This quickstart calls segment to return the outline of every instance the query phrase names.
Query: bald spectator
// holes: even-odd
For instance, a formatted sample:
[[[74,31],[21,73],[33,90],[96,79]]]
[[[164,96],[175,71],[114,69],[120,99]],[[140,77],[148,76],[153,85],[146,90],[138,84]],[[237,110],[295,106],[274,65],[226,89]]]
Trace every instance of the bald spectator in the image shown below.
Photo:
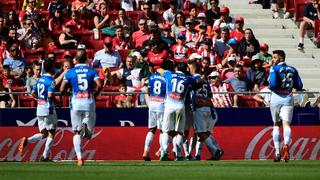
[[[110,37],[106,37],[104,40],[104,48],[96,52],[94,56],[93,65],[95,67],[101,68],[105,67],[112,68],[117,67],[121,67],[122,65],[122,61],[119,53],[118,52],[113,50],[113,47],[112,40]]]

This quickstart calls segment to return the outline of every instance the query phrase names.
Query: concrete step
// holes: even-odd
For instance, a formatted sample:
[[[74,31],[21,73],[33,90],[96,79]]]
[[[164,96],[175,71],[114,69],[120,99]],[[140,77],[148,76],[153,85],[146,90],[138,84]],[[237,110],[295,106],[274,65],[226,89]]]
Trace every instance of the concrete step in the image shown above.
[[[305,89],[310,89],[308,90],[313,89],[320,89],[320,82],[318,80],[312,79],[306,79],[302,78],[302,81]]]

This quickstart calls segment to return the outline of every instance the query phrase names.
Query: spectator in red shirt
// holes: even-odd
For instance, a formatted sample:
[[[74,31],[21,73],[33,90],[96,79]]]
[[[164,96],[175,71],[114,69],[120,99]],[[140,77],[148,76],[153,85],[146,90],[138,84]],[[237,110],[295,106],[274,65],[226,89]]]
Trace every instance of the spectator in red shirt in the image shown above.
[[[168,54],[167,50],[164,50],[160,51],[159,46],[157,41],[154,41],[151,45],[151,49],[148,53],[148,58],[149,62],[153,64],[155,70],[161,67],[162,62],[167,58]]]
[[[117,108],[130,108],[134,106],[134,101],[131,95],[122,94],[115,96],[115,103]],[[128,90],[125,89],[127,89],[125,85],[121,84],[119,87],[119,92],[124,93]]]
[[[235,19],[235,30],[231,31],[230,36],[230,38],[236,38],[238,42],[239,43],[240,43],[243,37],[245,32],[244,32],[243,28],[244,24],[244,20],[243,17],[238,17],[236,18]]]
[[[209,66],[213,68],[216,67],[218,55],[217,56],[213,48],[212,47],[212,40],[210,39],[205,39],[204,44],[204,46],[200,47],[198,53],[199,54],[204,58],[205,57],[207,57],[209,60]]]
[[[129,49],[129,44],[128,40],[125,36],[124,34],[123,27],[121,25],[117,25],[119,26],[116,26],[116,37],[113,38],[113,46],[114,50],[118,51],[119,50]]]
[[[230,94],[225,94],[225,92],[231,92],[232,90],[232,89],[229,84],[221,82],[220,75],[217,71],[213,71],[208,77],[212,92],[213,92],[212,96],[212,100],[211,98],[214,107],[232,107],[233,105],[232,98]],[[220,93],[222,94],[219,94]]]
[[[186,61],[191,54],[191,50],[185,45],[185,34],[183,33],[181,33],[177,35],[177,44],[172,47],[173,57],[174,55],[174,60],[178,62],[186,62]]]
[[[149,38],[150,34],[149,29],[148,31],[146,19],[140,19],[138,24],[139,30],[134,32],[132,35],[132,47],[136,49],[140,49],[142,46],[143,42],[147,40]]]
[[[62,10],[61,10],[57,8],[54,12],[54,16],[50,19],[48,23],[49,25],[48,27],[49,31],[57,30],[61,30],[62,29],[63,21]]]
[[[65,24],[71,24],[76,27],[74,28],[77,30],[83,30],[84,28],[84,23],[81,19],[80,21],[80,14],[76,11],[72,11],[71,16],[71,20],[70,20]]]
[[[15,86],[17,85],[17,81],[16,80],[12,74],[11,75],[12,71],[9,65],[3,65],[3,74],[2,72],[1,77],[3,81],[2,83],[4,87],[10,88]]]

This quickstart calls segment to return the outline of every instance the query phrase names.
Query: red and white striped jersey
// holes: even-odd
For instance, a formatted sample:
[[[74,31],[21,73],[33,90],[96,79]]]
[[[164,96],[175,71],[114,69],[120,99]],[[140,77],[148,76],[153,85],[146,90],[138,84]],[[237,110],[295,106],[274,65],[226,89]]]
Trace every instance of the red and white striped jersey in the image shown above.
[[[212,95],[212,99],[213,104],[218,104],[219,107],[232,107],[232,102],[230,94],[215,94],[215,92],[230,92],[230,85],[226,83],[223,83],[218,86],[218,87],[211,85],[211,89],[213,94]]]
[[[174,55],[174,59],[183,59],[183,58],[187,59],[188,57],[191,53],[190,54],[190,50],[187,46],[179,45],[175,45],[172,47],[172,51]]]

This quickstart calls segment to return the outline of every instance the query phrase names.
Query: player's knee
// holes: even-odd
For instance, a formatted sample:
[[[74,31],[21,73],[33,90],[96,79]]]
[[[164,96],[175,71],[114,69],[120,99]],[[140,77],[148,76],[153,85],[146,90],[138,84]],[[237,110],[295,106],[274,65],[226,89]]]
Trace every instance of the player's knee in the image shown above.
[[[202,142],[208,137],[207,133],[198,133],[199,141]]]
[[[280,121],[276,121],[272,124],[274,124],[274,126],[280,126],[281,124],[281,122]]]
[[[149,132],[152,132],[154,135],[156,131],[156,127],[153,128],[151,128],[150,127]]]

